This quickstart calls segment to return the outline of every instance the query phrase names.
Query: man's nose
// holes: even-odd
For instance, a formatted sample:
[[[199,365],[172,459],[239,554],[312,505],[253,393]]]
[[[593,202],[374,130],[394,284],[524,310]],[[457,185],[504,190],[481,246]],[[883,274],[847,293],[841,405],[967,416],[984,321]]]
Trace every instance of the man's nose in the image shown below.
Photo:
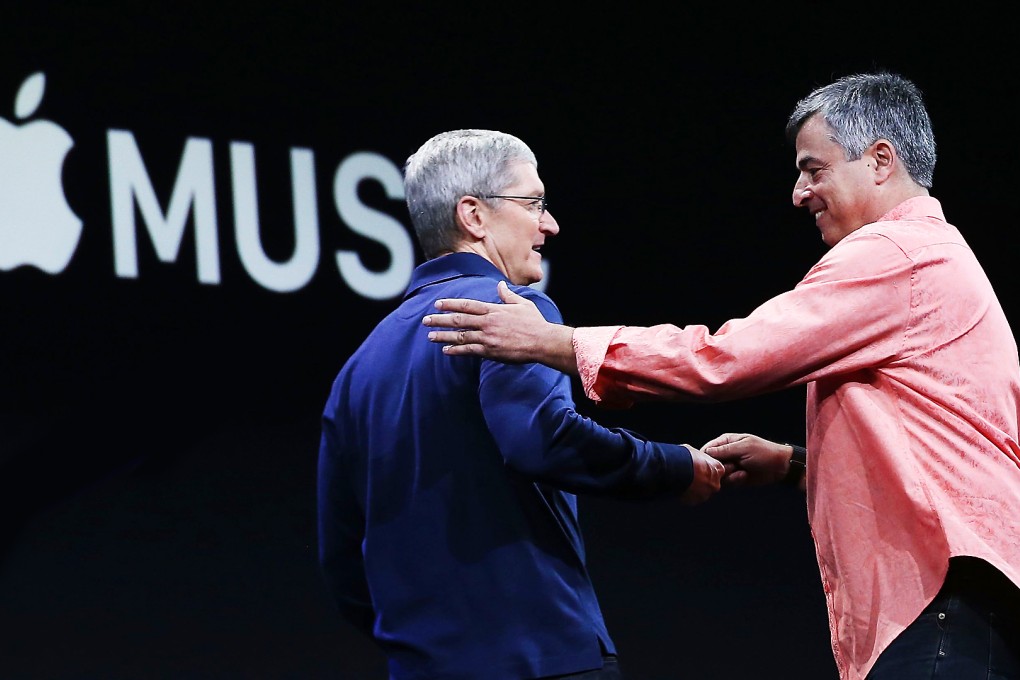
[[[558,223],[547,209],[540,217],[539,224],[542,231],[555,236],[560,231]]]
[[[795,207],[802,207],[803,202],[810,198],[813,195],[811,191],[801,179],[798,179],[794,187],[792,197],[792,201]]]

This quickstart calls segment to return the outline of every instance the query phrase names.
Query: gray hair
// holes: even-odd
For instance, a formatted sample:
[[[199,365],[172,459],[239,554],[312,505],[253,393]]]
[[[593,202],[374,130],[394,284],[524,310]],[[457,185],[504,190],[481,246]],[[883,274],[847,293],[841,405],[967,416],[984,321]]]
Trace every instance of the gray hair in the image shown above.
[[[815,90],[798,102],[786,125],[786,137],[793,142],[801,128],[810,117],[819,113],[832,131],[832,139],[844,149],[847,162],[857,160],[877,139],[886,139],[892,144],[912,179],[922,187],[931,189],[936,158],[936,146],[930,120],[920,91],[915,84],[899,75],[883,72],[846,76]]]
[[[514,170],[516,163],[527,162],[537,167],[536,157],[529,147],[517,137],[496,130],[464,129],[440,133],[424,143],[404,164],[404,185],[406,201],[412,223],[425,256],[430,259],[453,247],[461,237],[455,221],[456,204],[465,194],[486,200],[484,196],[502,193],[517,180]]]

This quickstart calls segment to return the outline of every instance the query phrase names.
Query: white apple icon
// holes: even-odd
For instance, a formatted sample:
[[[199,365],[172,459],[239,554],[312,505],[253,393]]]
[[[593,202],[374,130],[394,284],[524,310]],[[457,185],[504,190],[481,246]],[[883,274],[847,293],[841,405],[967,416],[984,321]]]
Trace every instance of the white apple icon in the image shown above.
[[[52,275],[63,271],[73,255],[81,236],[82,222],[72,211],[66,202],[61,181],[64,159],[74,143],[69,134],[61,127],[49,121],[39,120],[18,126],[0,117],[0,270],[7,271],[23,265],[32,265]],[[15,102],[15,116],[22,121],[35,113],[42,99],[45,88],[45,75],[39,72],[29,76],[20,87]]]

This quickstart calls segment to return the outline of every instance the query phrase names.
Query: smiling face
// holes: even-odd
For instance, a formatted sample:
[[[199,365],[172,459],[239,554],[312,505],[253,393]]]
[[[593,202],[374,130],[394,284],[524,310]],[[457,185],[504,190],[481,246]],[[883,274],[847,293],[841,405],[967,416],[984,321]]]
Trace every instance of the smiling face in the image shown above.
[[[812,215],[825,243],[831,247],[855,230],[878,219],[885,212],[876,200],[880,177],[876,175],[878,164],[873,154],[874,146],[865,151],[859,160],[846,161],[844,149],[831,138],[830,129],[821,116],[816,114],[805,122],[796,136],[796,160],[799,174],[793,193],[794,206],[806,208]]]
[[[518,198],[488,199],[492,207],[484,206],[480,210],[484,220],[483,229],[480,233],[479,251],[505,274],[510,282],[519,285],[529,285],[543,279],[540,251],[548,237],[557,235],[560,227],[549,211],[541,212],[541,201],[536,199],[545,195],[545,190],[534,165],[523,161],[515,166],[516,181],[501,193],[508,196],[537,197],[534,201]]]

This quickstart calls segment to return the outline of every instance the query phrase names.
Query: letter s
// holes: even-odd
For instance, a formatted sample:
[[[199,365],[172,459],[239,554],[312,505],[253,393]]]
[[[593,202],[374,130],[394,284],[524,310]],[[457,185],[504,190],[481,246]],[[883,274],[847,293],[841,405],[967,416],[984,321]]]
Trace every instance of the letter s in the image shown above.
[[[371,179],[379,181],[389,198],[402,200],[404,196],[402,173],[390,160],[379,154],[370,152],[360,152],[349,155],[338,167],[334,180],[334,201],[341,219],[355,232],[381,243],[390,252],[390,267],[385,271],[375,272],[365,267],[356,251],[336,251],[336,262],[342,278],[356,293],[371,299],[380,300],[394,297],[402,293],[408,284],[414,267],[414,254],[412,241],[404,225],[390,216],[366,206],[357,197],[357,187],[362,180]]]

